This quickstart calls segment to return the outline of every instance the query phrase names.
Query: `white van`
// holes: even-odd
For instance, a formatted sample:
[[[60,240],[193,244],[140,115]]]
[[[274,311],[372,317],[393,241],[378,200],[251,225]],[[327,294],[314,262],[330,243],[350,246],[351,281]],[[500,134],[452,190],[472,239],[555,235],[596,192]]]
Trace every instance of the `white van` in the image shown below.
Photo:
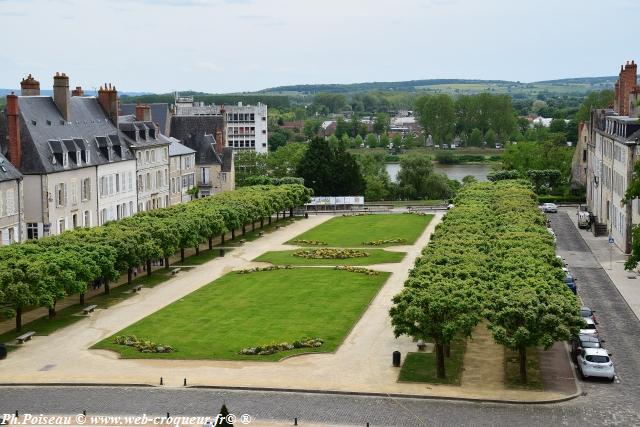
[[[585,228],[585,229],[590,227],[590,223],[591,221],[589,212],[582,211],[578,211],[578,227],[581,228]]]

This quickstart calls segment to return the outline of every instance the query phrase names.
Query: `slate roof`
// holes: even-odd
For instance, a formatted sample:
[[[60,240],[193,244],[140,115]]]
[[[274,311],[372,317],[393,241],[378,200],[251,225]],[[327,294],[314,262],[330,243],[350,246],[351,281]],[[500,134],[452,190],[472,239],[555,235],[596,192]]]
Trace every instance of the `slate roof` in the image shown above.
[[[171,142],[169,146],[169,155],[170,157],[174,156],[178,156],[191,154],[196,153],[194,150],[180,143],[177,139],[170,137]]]
[[[23,174],[45,174],[111,163],[117,161],[135,159],[126,144],[127,139],[108,118],[95,97],[70,97],[70,121],[65,121],[51,97],[45,96],[19,96],[21,119],[22,163],[19,168]],[[79,166],[74,149],[79,150],[89,150],[89,162],[82,161]],[[69,153],[69,166],[64,169],[61,158],[63,153]],[[107,158],[110,151],[112,155],[112,162]]]
[[[0,182],[7,181],[18,180],[22,178],[22,174],[0,153]]]
[[[215,164],[223,164],[223,160],[215,151],[215,134],[218,129],[224,131],[225,122],[223,116],[173,116],[171,119],[171,136],[177,139],[184,145],[192,149],[196,152],[196,164],[200,165]]]
[[[232,168],[234,167],[233,160],[234,152],[233,148],[229,147],[225,147],[223,150],[222,156],[222,164],[221,171],[224,172],[231,172]]]
[[[127,142],[131,148],[138,148],[155,147],[170,144],[170,138],[160,133],[156,124],[152,122],[146,122],[136,121],[135,116],[131,115],[121,116],[118,119],[118,127],[128,138]]]
[[[157,122],[161,133],[165,135],[169,135],[169,126],[170,122],[169,117],[169,105],[166,103],[152,103],[149,104],[151,112],[151,119],[153,122]],[[135,115],[136,104],[120,104],[120,115]]]

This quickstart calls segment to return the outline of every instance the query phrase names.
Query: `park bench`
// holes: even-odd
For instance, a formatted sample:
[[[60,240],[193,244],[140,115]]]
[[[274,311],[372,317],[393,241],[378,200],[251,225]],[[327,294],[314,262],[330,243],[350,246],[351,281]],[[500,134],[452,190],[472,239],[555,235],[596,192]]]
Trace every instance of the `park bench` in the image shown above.
[[[417,345],[419,351],[425,351],[426,347],[426,343],[422,340],[418,340]]]
[[[260,231],[259,233],[259,237],[265,236],[263,235],[265,234],[264,231]]]
[[[134,286],[132,289],[133,292],[140,292],[142,288],[142,285],[136,285],[138,286]]]
[[[93,312],[97,306],[98,305],[89,305],[82,310],[85,315],[89,315],[88,314]]]
[[[248,241],[245,239],[240,239],[240,243],[243,244],[244,244]]]
[[[34,334],[35,336],[35,331],[29,331],[20,336],[16,338],[16,341],[21,344],[22,344],[26,341],[29,341]]]
[[[181,268],[175,268],[171,270],[171,274],[174,275],[175,275],[180,272]]]
[[[280,225],[276,225],[275,228],[275,229],[279,229],[282,227]]]

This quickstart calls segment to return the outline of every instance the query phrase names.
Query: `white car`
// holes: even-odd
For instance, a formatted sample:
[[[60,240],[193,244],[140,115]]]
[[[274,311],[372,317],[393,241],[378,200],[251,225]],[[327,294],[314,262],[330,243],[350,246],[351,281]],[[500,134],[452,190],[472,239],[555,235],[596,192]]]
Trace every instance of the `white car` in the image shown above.
[[[557,205],[553,203],[543,203],[540,207],[541,210],[546,213],[557,213],[557,209],[558,209]]]
[[[548,227],[547,230],[553,237],[554,241],[554,244],[557,240],[557,238],[555,233],[552,228]]]
[[[615,373],[614,366],[607,351],[601,348],[582,348],[577,356],[577,363],[579,372],[583,378],[592,377],[598,377],[607,378],[611,381],[613,381],[615,377]]]
[[[593,319],[587,318],[582,319],[584,320],[586,325],[582,328],[580,330],[579,334],[584,334],[597,335],[598,333],[595,322],[594,323]]]

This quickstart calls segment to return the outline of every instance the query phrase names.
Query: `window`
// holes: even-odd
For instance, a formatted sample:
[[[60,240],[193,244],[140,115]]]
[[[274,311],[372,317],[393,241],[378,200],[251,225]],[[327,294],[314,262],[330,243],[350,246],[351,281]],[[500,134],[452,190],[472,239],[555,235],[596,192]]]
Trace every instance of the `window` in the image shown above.
[[[163,206],[168,207],[169,205],[169,196],[165,196],[165,205]]]
[[[163,151],[164,151],[164,152],[163,158],[166,162],[168,158],[168,148],[165,147]]]
[[[80,151],[76,151],[76,162],[78,166],[81,166],[82,164],[82,158],[81,153]]]
[[[148,163],[150,162],[150,154],[148,150],[146,150],[145,153],[145,162]]]
[[[74,229],[78,227],[78,218],[77,214],[73,214],[72,217],[72,228]]]
[[[85,157],[84,161],[86,164],[90,163],[90,152],[87,148],[87,150],[85,150]]]
[[[155,163],[156,161],[156,150],[154,149],[155,150],[151,150],[151,163]]]
[[[201,182],[204,184],[209,184],[209,169],[207,168],[201,168]]]
[[[129,214],[132,215],[134,214],[134,206],[132,201],[130,201],[129,204]]]
[[[91,213],[89,210],[85,210],[84,212],[83,219],[83,226],[86,227],[91,227]]]
[[[168,173],[168,169],[164,169],[164,177],[163,181],[164,185],[168,185],[169,177]]]
[[[142,154],[139,150],[136,154],[137,162],[140,163],[141,163],[142,159]]]
[[[141,174],[140,173],[137,177],[137,187],[139,192],[145,191],[144,190],[143,183],[143,179]]]
[[[55,186],[55,190],[56,204],[57,207],[62,207],[66,205],[66,190],[65,185],[64,183],[60,183]]]
[[[173,193],[177,192],[176,187],[176,180],[175,178],[171,178],[170,188],[170,192]]]
[[[15,242],[15,229],[12,227],[8,229],[8,244],[11,244]]]
[[[151,177],[150,173],[147,173],[146,176],[146,189],[148,192],[151,188]]]
[[[66,219],[64,218],[62,218],[58,220],[58,232],[59,234],[64,232],[66,228]]]
[[[81,191],[81,199],[82,201],[86,201],[90,199],[91,195],[91,179],[89,178],[84,178],[83,180],[82,178]]]
[[[129,191],[133,191],[133,175],[131,171],[129,172],[128,173],[128,189]]]
[[[108,194],[110,195],[114,194],[114,177],[113,175],[109,175],[108,180],[108,185],[109,189]]]
[[[117,205],[116,219],[118,220],[122,218],[123,214],[122,207],[124,205]]]
[[[5,207],[7,216],[16,214],[15,208],[14,195],[14,190],[9,188],[6,192],[6,202]]]
[[[0,190],[0,217],[5,216],[4,209],[4,200],[2,192]]]
[[[156,174],[156,187],[158,188],[162,187],[162,173],[161,171],[157,171]]]
[[[105,224],[108,220],[108,212],[106,208],[103,208],[101,212],[101,224]]]
[[[226,182],[227,175],[226,172],[221,172],[220,175],[220,179],[222,183]]]
[[[583,150],[582,157],[582,161],[585,162],[587,161],[587,150],[585,150],[587,149]]]
[[[69,161],[69,157],[67,152],[64,152],[62,156],[62,163],[64,168],[66,168],[70,165],[68,165]]]
[[[75,179],[71,179],[71,191],[72,201],[72,205],[76,206],[78,202],[77,197],[77,180]]]
[[[118,193],[120,192],[120,183],[121,179],[120,174],[116,174],[115,177],[115,192]]]
[[[26,226],[27,235],[27,239],[31,240],[38,239],[39,235],[38,228],[38,223],[27,223]]]

